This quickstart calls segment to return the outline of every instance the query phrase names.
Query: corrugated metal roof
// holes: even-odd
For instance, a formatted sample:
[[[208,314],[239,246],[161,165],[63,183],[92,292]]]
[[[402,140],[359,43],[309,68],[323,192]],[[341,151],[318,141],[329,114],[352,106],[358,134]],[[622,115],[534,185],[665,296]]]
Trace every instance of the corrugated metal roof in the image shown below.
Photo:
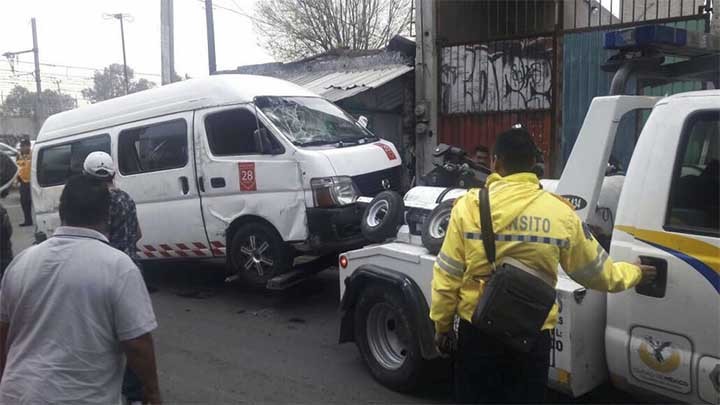
[[[283,78],[301,86],[334,102],[351,97],[365,91],[379,87],[413,70],[413,66],[401,65],[386,65],[361,70],[345,71],[315,71],[305,72],[301,74],[285,77]]]

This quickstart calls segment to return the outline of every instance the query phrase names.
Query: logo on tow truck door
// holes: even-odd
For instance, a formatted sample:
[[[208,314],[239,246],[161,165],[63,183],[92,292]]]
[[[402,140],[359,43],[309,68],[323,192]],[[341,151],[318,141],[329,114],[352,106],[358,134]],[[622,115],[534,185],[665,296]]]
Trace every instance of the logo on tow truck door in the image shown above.
[[[669,390],[685,394],[692,392],[691,381],[691,361],[693,353],[693,345],[687,337],[664,331],[641,327],[634,327],[631,332],[630,341],[630,372],[637,380]]]

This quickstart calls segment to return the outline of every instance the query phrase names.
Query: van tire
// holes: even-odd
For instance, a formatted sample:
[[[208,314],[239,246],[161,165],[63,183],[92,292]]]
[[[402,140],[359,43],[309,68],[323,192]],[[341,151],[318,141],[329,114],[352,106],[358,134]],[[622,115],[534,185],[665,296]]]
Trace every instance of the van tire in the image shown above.
[[[363,236],[369,241],[378,243],[383,242],[389,238],[395,237],[404,219],[404,213],[405,209],[403,200],[399,193],[392,191],[383,191],[376,196],[365,209],[362,221],[361,228]]]
[[[423,359],[410,311],[404,303],[397,289],[379,284],[369,286],[362,291],[355,307],[354,318],[354,339],[364,362],[375,379],[384,386],[397,391],[409,393],[416,391],[429,377],[429,361]]]
[[[425,247],[431,254],[436,255],[440,252],[446,233],[449,223],[454,200],[445,200],[435,207],[430,214],[424,221],[421,234],[422,242]]]
[[[265,288],[269,280],[290,270],[292,263],[291,250],[274,229],[266,224],[255,222],[251,222],[241,225],[235,232],[232,239],[230,257],[231,268],[244,283],[256,288]]]

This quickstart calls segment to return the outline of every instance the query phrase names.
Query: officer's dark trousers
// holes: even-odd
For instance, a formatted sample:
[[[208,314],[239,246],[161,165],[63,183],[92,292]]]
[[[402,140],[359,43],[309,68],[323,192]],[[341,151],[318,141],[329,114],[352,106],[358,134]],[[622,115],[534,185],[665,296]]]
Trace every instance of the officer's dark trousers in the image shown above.
[[[31,209],[31,194],[30,183],[20,182],[20,188],[19,186],[20,196],[20,201],[22,209],[24,216],[24,224],[33,224]]]
[[[549,331],[543,331],[530,353],[524,353],[511,350],[495,338],[485,335],[463,319],[459,324],[458,346],[454,362],[454,377],[455,399],[457,403],[543,403],[548,376],[551,341]]]

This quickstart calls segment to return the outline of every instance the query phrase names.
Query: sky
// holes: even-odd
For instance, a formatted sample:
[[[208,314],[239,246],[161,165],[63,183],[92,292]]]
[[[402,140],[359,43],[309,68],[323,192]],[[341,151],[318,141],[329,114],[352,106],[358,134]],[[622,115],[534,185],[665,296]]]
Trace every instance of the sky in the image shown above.
[[[125,23],[127,64],[137,72],[136,76],[147,78],[160,84],[160,0],[0,0],[0,55],[9,51],[32,49],[31,18],[35,17],[37,22],[40,62],[57,66],[41,65],[42,88],[52,88],[79,97],[79,91],[88,85],[95,69],[100,69],[112,63],[123,63],[119,21],[103,18],[103,13],[129,13],[133,21]],[[234,68],[241,65],[270,62],[272,58],[259,46],[250,19],[242,14],[251,14],[257,0],[214,0],[215,41],[218,70]],[[208,75],[207,43],[204,2],[200,0],[174,0],[175,71],[182,76],[200,77]],[[0,56],[0,95],[6,95],[16,82],[34,90],[32,53],[21,55],[14,74],[10,70],[7,59]]]

